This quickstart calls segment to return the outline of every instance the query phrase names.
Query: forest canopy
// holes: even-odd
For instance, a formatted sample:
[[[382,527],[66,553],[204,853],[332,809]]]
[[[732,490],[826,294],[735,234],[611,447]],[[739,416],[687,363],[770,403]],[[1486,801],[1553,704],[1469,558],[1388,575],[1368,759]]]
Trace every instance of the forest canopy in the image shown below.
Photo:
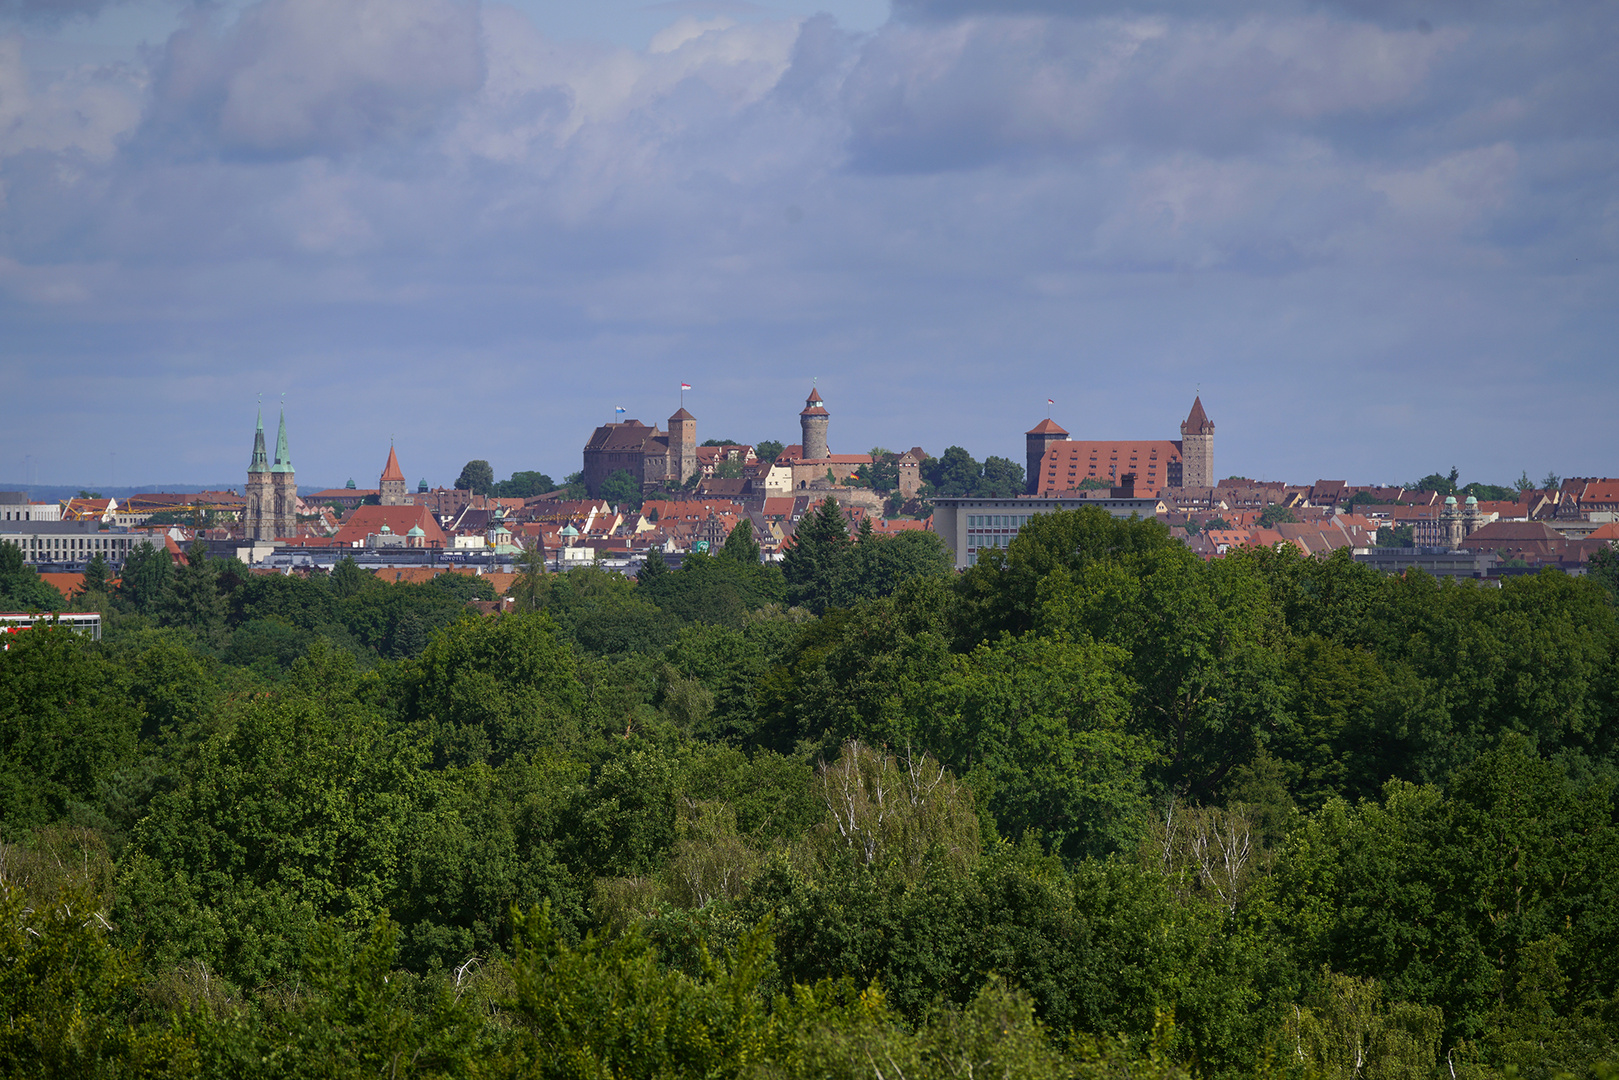
[[[1348,558],[1251,549],[1204,562],[1157,524],[1086,510],[1037,516],[1009,545],[958,575],[931,534],[850,535],[832,512],[807,517],[785,563],[763,564],[750,532],[673,569],[653,559],[636,582],[595,567],[520,580],[515,612],[481,617],[467,601],[494,598],[486,579],[449,573],[422,584],[382,581],[348,562],[308,578],[261,575],[195,547],[185,567],[151,551],[73,601],[104,613],[103,641],[43,628],[11,636],[0,672],[0,1075],[920,1077],[1600,1077],[1619,1059],[1619,628],[1607,559],[1586,579],[1551,570],[1490,585],[1378,574]],[[8,595],[31,595],[30,569],[0,562]]]

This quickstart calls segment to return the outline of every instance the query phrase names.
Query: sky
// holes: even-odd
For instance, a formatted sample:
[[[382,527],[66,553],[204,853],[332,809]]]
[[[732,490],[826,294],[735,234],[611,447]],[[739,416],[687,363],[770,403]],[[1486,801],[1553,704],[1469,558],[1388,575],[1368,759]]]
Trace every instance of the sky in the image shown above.
[[[260,400],[272,429],[283,402],[299,485],[374,484],[392,439],[409,479],[449,485],[469,458],[564,477],[593,429],[617,414],[660,423],[685,402],[703,438],[798,441],[797,415],[813,383],[826,400],[833,452],[956,446],[1023,461],[1023,433],[1049,413],[1076,438],[1174,438],[1196,394],[1216,425],[1215,474],[1393,484],[1457,466],[1464,482],[1619,473],[1619,4],[1604,0],[714,0],[477,3],[464,0],[0,0],[0,484],[243,483]]]

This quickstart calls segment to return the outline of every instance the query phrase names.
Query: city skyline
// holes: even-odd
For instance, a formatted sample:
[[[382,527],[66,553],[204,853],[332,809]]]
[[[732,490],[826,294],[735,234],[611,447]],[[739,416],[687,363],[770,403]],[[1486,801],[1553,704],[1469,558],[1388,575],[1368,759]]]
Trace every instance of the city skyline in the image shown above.
[[[834,452],[919,446],[1022,459],[1022,433],[1049,413],[1077,439],[1171,438],[1195,393],[1220,423],[1219,475],[1397,484],[1452,467],[1488,483],[1613,472],[1619,239],[1614,101],[1619,95],[1619,10],[1573,4],[1115,3],[1068,17],[1057,3],[960,0],[652,4],[467,6],[440,0],[262,0],[203,10],[155,1],[0,6],[0,371],[17,409],[0,439],[0,484],[241,484],[256,400],[285,403],[302,486],[367,482],[395,437],[409,480],[449,485],[469,458],[564,477],[592,428],[615,412],[658,424],[685,400],[705,437],[795,442],[796,410],[812,380],[828,398]]]

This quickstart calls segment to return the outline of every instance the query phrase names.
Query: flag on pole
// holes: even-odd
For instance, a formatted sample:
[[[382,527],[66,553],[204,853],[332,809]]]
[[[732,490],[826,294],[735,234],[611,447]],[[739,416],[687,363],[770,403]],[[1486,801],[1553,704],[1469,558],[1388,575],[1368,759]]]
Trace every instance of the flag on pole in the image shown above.
[[[687,391],[692,389],[691,384],[682,382],[681,385],[681,391]]]
[[[625,408],[620,406],[615,409],[615,414],[621,414],[627,411]]]
[[[1047,400],[1048,405],[1054,405],[1054,400],[1049,398]]]

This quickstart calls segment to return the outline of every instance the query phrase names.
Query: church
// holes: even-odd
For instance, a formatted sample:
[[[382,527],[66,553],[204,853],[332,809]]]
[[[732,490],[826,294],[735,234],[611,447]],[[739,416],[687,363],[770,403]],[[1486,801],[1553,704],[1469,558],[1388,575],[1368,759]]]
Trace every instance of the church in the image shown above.
[[[267,540],[296,535],[298,498],[294,469],[291,462],[283,408],[273,463],[268,457],[261,409],[259,414],[245,491],[246,501],[243,518],[245,537],[256,540]]]
[[[1072,440],[1069,433],[1048,417],[1026,433],[1026,495],[1054,496],[1077,490],[1086,480],[1101,481],[1111,487],[1122,486],[1125,476],[1133,476],[1136,489],[1150,495],[1164,489],[1210,487],[1215,483],[1212,456],[1214,428],[1197,396],[1186,420],[1180,426],[1181,440]]]

